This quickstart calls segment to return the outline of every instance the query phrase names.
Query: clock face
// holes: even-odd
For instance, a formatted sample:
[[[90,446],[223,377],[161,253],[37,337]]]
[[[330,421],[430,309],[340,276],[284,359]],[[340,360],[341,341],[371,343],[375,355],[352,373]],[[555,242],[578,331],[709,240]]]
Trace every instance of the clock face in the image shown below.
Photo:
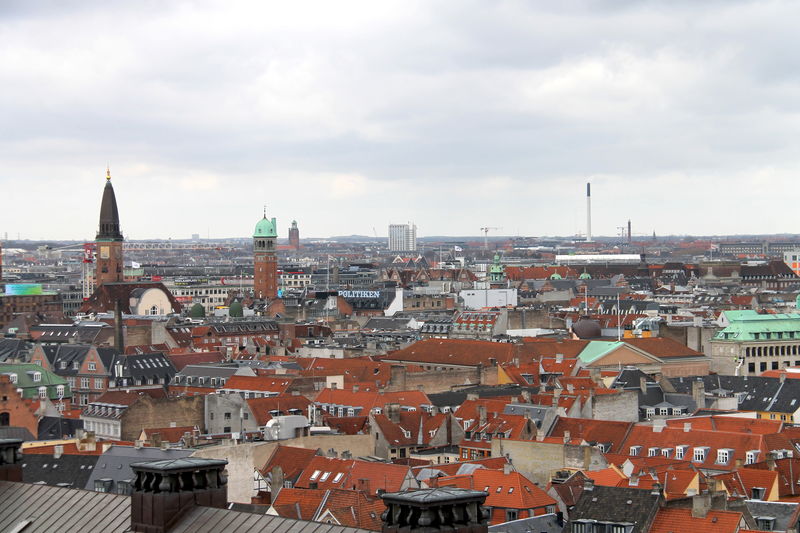
[[[107,246],[101,246],[100,249],[100,255],[101,259],[109,259],[110,255],[110,248]]]

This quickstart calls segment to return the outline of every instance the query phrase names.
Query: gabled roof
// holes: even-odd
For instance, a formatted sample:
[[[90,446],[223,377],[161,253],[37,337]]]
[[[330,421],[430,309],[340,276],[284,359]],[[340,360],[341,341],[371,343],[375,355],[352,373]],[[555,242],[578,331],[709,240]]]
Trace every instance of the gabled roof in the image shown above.
[[[282,488],[272,503],[272,507],[277,514],[282,517],[310,521],[314,519],[320,506],[326,495],[326,491],[318,489],[310,489]]]
[[[266,423],[274,417],[272,412],[277,411],[284,415],[288,415],[290,410],[296,409],[302,411],[303,416],[307,415],[308,406],[312,403],[306,397],[299,395],[292,395],[282,394],[277,396],[262,398],[253,398],[245,400],[257,423],[260,426],[266,425]]]
[[[778,485],[778,472],[770,470],[766,470],[745,468],[740,468],[735,471],[721,474],[715,476],[712,478],[723,483],[730,496],[734,498],[751,498],[753,494],[752,488],[761,488],[765,489],[765,493],[761,499],[771,501],[778,500],[778,495],[777,490],[773,491],[773,488],[777,489]]]
[[[659,508],[659,502],[660,496],[651,494],[651,491],[629,488],[595,486],[590,490],[584,490],[570,516],[570,523],[580,520],[593,520],[618,524],[626,523],[635,525],[634,533],[643,533],[648,524],[650,524]]]
[[[535,509],[557,504],[552,497],[521,474],[514,471],[506,473],[502,470],[478,469],[470,475],[463,475],[439,478],[436,484],[440,487],[452,486],[488,492],[488,496],[484,505],[493,508],[520,509]]]
[[[383,358],[389,361],[412,362],[427,365],[458,365],[465,366],[490,365],[493,360],[498,363],[509,363],[519,352],[517,345],[509,343],[499,343],[487,341],[460,339],[433,339],[421,340],[407,347],[389,354]]]
[[[224,386],[223,390],[244,391],[281,394],[286,392],[291,384],[292,378],[277,378],[261,376],[250,376],[234,375],[229,378]]]
[[[401,411],[399,415],[399,423],[393,423],[386,414],[372,415],[376,427],[391,446],[423,446],[428,444],[442,425],[447,419],[449,415],[441,414],[432,415],[425,411]]]

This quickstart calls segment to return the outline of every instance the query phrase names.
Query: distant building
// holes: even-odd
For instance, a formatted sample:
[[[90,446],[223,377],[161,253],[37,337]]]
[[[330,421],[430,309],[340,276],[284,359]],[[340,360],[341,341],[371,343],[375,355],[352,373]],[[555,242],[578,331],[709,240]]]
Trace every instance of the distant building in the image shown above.
[[[784,262],[796,275],[800,276],[800,248],[798,248],[788,252],[784,252],[783,256]]]
[[[389,229],[388,246],[391,251],[417,251],[416,232],[416,225],[410,224],[390,224]]]
[[[300,250],[300,242],[299,229],[297,225],[297,221],[293,220],[291,226],[289,230],[289,246],[295,250]]]
[[[800,313],[782,314],[761,314],[752,310],[741,311],[724,311],[720,320],[724,327],[714,335],[710,342],[711,348],[712,370],[720,374],[747,376],[759,375],[768,370],[779,370],[789,366],[800,366]]]
[[[254,294],[257,299],[275,300],[278,295],[278,285],[276,239],[276,218],[268,219],[265,212],[263,217],[256,225],[253,237],[254,241]]]

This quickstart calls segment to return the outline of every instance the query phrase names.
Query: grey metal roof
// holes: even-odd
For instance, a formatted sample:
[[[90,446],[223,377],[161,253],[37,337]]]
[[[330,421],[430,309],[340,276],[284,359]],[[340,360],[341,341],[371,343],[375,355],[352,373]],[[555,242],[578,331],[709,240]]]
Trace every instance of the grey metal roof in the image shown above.
[[[130,525],[130,498],[125,496],[41,485],[6,482],[0,482],[0,499],[3,503],[0,507],[0,531],[7,531],[30,522],[24,529],[25,533],[49,533],[53,531],[82,533],[89,531],[124,532]]]
[[[797,521],[798,503],[794,502],[771,502],[759,500],[746,500],[745,505],[753,518],[757,519],[760,517],[770,517],[775,519],[773,530],[778,531],[786,531],[795,526]]]
[[[556,514],[551,513],[523,519],[511,521],[489,527],[488,532],[505,533],[561,533],[563,526],[559,521]]]
[[[55,531],[66,533],[83,533],[93,531],[110,533],[130,531],[131,519],[131,497],[121,495],[48,486],[0,481],[0,531],[8,531],[29,523],[24,529],[24,533],[48,533]],[[205,507],[197,507],[187,512],[170,531],[174,533],[205,533],[231,531],[291,533],[366,533],[366,530],[321,523],[295,520],[274,516]]]

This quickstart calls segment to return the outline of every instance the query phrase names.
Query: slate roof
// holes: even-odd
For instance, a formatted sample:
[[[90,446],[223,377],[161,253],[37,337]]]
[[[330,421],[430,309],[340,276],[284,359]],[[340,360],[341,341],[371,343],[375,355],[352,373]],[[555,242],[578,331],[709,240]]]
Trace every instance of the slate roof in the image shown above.
[[[796,526],[800,512],[800,505],[796,502],[787,503],[781,502],[771,502],[759,500],[746,500],[745,505],[748,511],[755,520],[759,517],[771,517],[775,519],[773,530],[778,531],[787,531],[792,527]]]
[[[32,345],[24,340],[11,338],[0,338],[0,362],[10,361],[15,359],[19,360],[23,359],[24,354],[28,353],[32,347]]]
[[[433,405],[438,407],[449,406],[460,406],[465,402],[469,394],[476,394],[481,398],[489,398],[503,396],[520,396],[523,390],[527,390],[536,393],[539,388],[524,388],[518,385],[504,385],[502,386],[477,386],[465,388],[455,391],[429,394],[428,397]]]
[[[706,391],[724,390],[729,391],[731,395],[739,395],[739,411],[757,411],[781,413],[793,413],[800,409],[800,380],[788,379],[781,383],[779,378],[751,376],[709,375],[699,377],[671,378],[670,381],[677,392],[691,395],[691,383],[699,378],[703,380]]]
[[[25,454],[22,462],[23,474],[23,481],[27,483],[35,483],[42,482],[54,486],[60,485],[75,488],[85,488],[98,459],[97,455],[80,455],[76,454],[62,455],[56,459],[53,455],[37,454]]]
[[[570,524],[578,520],[595,520],[618,524],[626,523],[635,525],[631,533],[644,533],[652,522],[659,507],[660,496],[652,495],[650,491],[630,488],[594,486],[592,490],[584,490],[581,495],[574,509],[570,514]]]
[[[94,481],[101,479],[112,479],[112,485],[110,490],[115,492],[118,481],[129,480],[135,478],[129,464],[137,462],[176,459],[190,456],[194,450],[174,449],[163,450],[159,448],[144,447],[138,448],[127,446],[112,446],[98,458],[94,470],[84,486],[88,490],[94,490]]]

